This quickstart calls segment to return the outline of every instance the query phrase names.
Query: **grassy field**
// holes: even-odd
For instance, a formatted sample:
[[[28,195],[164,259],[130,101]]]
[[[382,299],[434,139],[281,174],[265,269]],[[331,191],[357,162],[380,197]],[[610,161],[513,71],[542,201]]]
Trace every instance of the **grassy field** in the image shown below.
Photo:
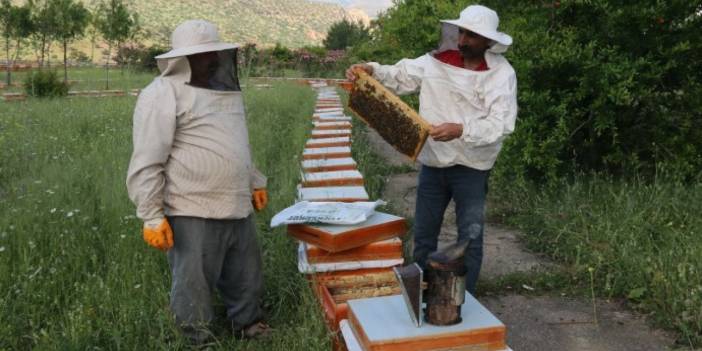
[[[68,78],[70,82],[70,90],[84,91],[87,90],[104,90],[106,87],[106,72],[104,67],[92,67],[69,68],[68,73]],[[110,67],[109,74],[109,90],[128,90],[141,88],[147,85],[154,75],[147,72],[136,72],[125,69]],[[23,83],[30,71],[23,71],[19,72],[12,72],[12,83]],[[0,90],[0,93],[21,92],[25,91],[23,87],[12,86]],[[59,79],[63,80],[63,66],[52,66],[52,70],[56,71]],[[5,73],[3,70],[0,74],[0,82],[5,83]]]
[[[31,100],[19,103],[0,103],[0,245],[0,350],[161,350],[184,349],[183,342],[174,328],[168,308],[169,272],[164,254],[147,246],[141,239],[141,223],[134,215],[134,209],[127,197],[124,182],[131,149],[131,116],[135,98],[124,97],[95,99]],[[224,333],[220,349],[271,350],[329,350],[330,342],[318,306],[304,278],[296,270],[295,246],[281,228],[270,230],[267,225],[272,214],[292,203],[299,174],[299,156],[310,128],[309,120],[314,104],[314,91],[297,85],[273,83],[273,88],[245,92],[254,156],[259,167],[269,176],[270,207],[257,216],[260,240],[264,254],[266,293],[264,302],[268,320],[277,331],[272,339],[259,342],[235,342]]]
[[[530,247],[537,252],[542,252],[565,264],[565,275],[556,275],[539,279],[540,288],[589,295],[593,288],[598,296],[606,298],[626,298],[632,308],[648,313],[660,326],[679,331],[681,344],[693,348],[702,346],[702,247],[700,229],[702,225],[702,182],[679,182],[674,176],[661,171],[656,179],[644,181],[639,179],[619,180],[598,176],[583,176],[576,179],[540,187],[516,186],[496,179],[491,188],[492,218],[523,229]]]

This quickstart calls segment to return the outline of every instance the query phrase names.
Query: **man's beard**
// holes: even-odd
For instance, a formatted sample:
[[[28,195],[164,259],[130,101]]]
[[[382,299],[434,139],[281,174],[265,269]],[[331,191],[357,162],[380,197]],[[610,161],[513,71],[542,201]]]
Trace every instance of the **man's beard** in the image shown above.
[[[483,57],[486,50],[484,49],[478,49],[471,47],[467,45],[459,45],[458,47],[464,59],[470,59],[481,58]]]

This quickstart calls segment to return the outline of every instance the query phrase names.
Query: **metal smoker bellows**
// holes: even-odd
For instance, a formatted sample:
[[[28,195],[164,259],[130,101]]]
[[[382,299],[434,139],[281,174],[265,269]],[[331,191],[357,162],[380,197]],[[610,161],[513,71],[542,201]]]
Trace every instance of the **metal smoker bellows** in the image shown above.
[[[464,262],[465,251],[472,240],[468,239],[461,242],[456,243],[440,251],[432,253],[427,260],[425,272],[416,264],[394,269],[402,288],[404,298],[412,319],[416,326],[420,327],[423,319],[431,324],[440,326],[457,324],[461,322],[461,307],[465,300],[465,280],[466,268]],[[421,302],[427,302],[423,318],[421,306]],[[426,281],[426,291],[423,295],[424,287],[422,283],[423,277]]]

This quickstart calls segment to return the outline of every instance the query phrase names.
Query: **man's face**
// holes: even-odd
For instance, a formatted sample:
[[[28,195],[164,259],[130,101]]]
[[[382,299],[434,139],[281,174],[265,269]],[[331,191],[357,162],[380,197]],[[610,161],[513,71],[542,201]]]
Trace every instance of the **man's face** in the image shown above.
[[[191,67],[192,74],[199,76],[203,78],[212,76],[218,68],[218,62],[219,58],[217,52],[205,52],[187,56],[189,62]]]
[[[485,52],[490,46],[491,40],[469,30],[463,28],[459,28],[458,47],[460,51],[464,58],[476,58],[483,57]]]

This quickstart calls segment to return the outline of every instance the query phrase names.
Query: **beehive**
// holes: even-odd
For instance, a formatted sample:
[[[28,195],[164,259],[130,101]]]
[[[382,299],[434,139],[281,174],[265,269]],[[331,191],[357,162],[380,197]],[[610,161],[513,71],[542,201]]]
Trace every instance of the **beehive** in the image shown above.
[[[347,202],[368,201],[370,197],[363,186],[330,186],[328,187],[298,187],[298,200],[302,201],[321,202]]]
[[[315,148],[336,147],[351,147],[351,141],[350,137],[335,137],[333,138],[316,138],[308,140],[305,145],[305,148]]]
[[[401,153],[415,160],[427,139],[431,126],[415,111],[371,76],[362,71],[355,71],[358,77],[349,98],[349,107],[355,114],[372,128],[376,130],[381,137]]]
[[[406,222],[404,218],[381,212],[375,212],[369,219],[364,222],[354,225],[307,224],[294,224],[288,225],[288,233],[297,239],[314,245],[329,252],[338,252],[360,247],[371,243],[404,235],[406,231]]]
[[[364,179],[361,173],[357,170],[347,170],[345,171],[317,172],[303,172],[302,176],[301,185],[303,187],[315,187],[334,186],[357,185],[364,185]]]
[[[304,172],[323,172],[330,171],[353,170],[357,169],[357,163],[353,159],[349,157],[343,158],[315,159],[302,160],[302,167]]]
[[[494,351],[502,351],[506,349],[505,339],[506,329],[504,325],[474,298],[465,291],[465,302],[461,310],[461,322],[450,326],[436,326],[426,323],[420,328],[415,327],[407,313],[405,303],[402,296],[390,296],[352,300],[348,301],[348,321],[358,342],[364,351],[403,351],[407,350],[422,351],[467,350]]]
[[[320,273],[310,276],[314,290],[322,307],[330,330],[339,331],[339,322],[348,317],[348,309],[347,300],[401,294],[399,284],[390,268],[374,268],[349,271],[340,271],[324,273]]]
[[[340,147],[312,148],[307,148],[303,150],[303,160],[325,159],[342,158],[347,158],[352,155],[350,147],[346,146],[342,146]]]
[[[386,240],[372,243],[359,247],[334,253],[322,249],[311,244],[305,244],[306,255],[308,262],[312,264],[319,263],[334,263],[352,261],[361,261],[402,259],[402,242],[398,237]]]

